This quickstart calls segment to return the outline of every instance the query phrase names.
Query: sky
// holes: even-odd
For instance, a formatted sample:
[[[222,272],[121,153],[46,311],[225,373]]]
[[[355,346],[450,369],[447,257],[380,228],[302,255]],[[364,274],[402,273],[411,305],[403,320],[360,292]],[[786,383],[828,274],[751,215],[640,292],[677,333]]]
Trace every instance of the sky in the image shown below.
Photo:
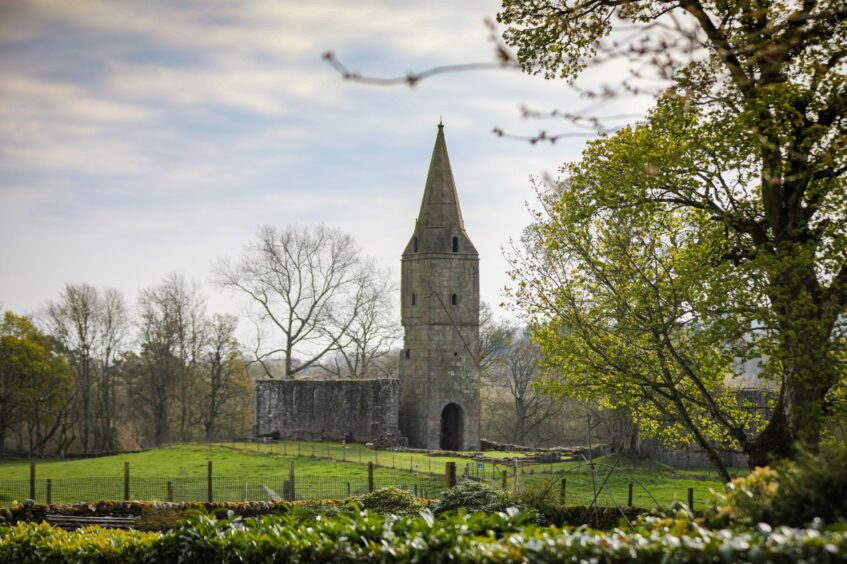
[[[586,136],[537,145],[493,136],[493,127],[528,136],[542,129],[568,131],[568,124],[521,119],[520,106],[575,112],[592,104],[562,83],[502,70],[435,76],[414,87],[375,87],[344,81],[320,56],[330,50],[349,68],[371,75],[393,76],[442,64],[494,61],[493,48],[483,19],[496,16],[497,1],[376,1],[174,2],[37,0],[0,2],[0,308],[34,315],[69,282],[120,289],[131,306],[142,289],[156,284],[173,271],[204,285],[209,311],[239,313],[243,303],[211,284],[211,264],[220,257],[235,257],[263,225],[326,224],[352,234],[366,254],[376,257],[399,277],[399,258],[414,228],[439,119],[443,119],[447,144],[468,234],[480,253],[482,299],[496,306],[508,281],[502,250],[531,220],[525,204],[534,198],[528,177],[555,173],[563,163],[578,159]],[[645,101],[627,100],[602,110],[612,113],[642,111]],[[587,85],[616,78],[615,68],[603,68],[587,78]]]

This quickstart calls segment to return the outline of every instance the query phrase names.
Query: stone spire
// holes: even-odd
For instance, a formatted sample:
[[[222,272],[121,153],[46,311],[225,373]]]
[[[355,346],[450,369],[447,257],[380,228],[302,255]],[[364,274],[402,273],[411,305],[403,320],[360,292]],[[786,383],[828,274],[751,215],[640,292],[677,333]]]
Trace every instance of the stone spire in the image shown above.
[[[464,225],[454,180],[450,164],[443,131],[443,124],[439,123],[437,136],[433,151],[418,220],[421,225],[428,227],[447,227],[453,225],[464,231]]]

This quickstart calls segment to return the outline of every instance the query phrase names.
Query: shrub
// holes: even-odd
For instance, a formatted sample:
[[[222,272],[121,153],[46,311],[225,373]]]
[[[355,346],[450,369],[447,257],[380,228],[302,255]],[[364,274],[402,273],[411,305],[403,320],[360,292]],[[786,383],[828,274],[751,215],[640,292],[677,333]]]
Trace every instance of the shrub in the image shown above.
[[[771,504],[776,497],[779,486],[777,472],[769,467],[757,467],[749,475],[737,478],[726,485],[726,492],[716,510],[718,520],[722,523],[737,522],[751,524],[769,520],[768,516]]]
[[[433,508],[433,512],[436,514],[463,509],[470,513],[478,512],[491,513],[504,511],[511,506],[520,509],[520,503],[506,492],[501,491],[479,482],[467,481],[460,484],[443,492],[442,497]]]
[[[300,522],[292,515],[218,519],[202,514],[166,534],[107,530],[94,527],[68,532],[42,524],[22,523],[12,527],[0,527],[0,562],[314,562],[444,562],[448,561],[489,562],[747,562],[839,562],[847,552],[847,532],[841,530],[774,528],[764,524],[744,531],[708,530],[685,518],[647,519],[631,533],[620,530],[604,532],[581,529],[572,530],[526,524],[523,514],[511,511],[497,514],[457,514],[435,518],[430,514],[388,518],[368,512],[349,513],[308,523]]]
[[[819,454],[813,455],[801,452],[796,462],[787,461],[777,465],[779,487],[777,494],[771,504],[769,517],[772,524],[799,526],[809,523],[815,518],[820,518],[826,523],[833,523],[839,521],[847,521],[847,444],[835,440],[822,444]]]
[[[536,517],[535,522],[540,525],[571,526],[575,527],[585,525],[595,529],[612,529],[620,526],[625,528],[627,520],[631,522],[643,515],[651,514],[651,510],[634,507],[626,507],[622,508],[624,515],[615,507],[566,506],[562,504],[555,492],[551,493],[551,488],[543,484],[531,484],[516,497],[521,506],[534,511]]]
[[[800,453],[796,461],[779,461],[773,469],[767,467],[754,469],[749,476],[735,479],[727,485],[727,492],[716,509],[716,514],[719,523],[740,522],[750,524],[766,522],[772,525],[803,526],[818,518],[827,524],[847,520],[847,445],[833,441],[822,445],[819,454]]]
[[[415,515],[426,508],[425,504],[414,496],[408,491],[390,487],[377,490],[373,492],[359,496],[351,498],[351,502],[355,503],[359,508],[380,514],[409,515]]]

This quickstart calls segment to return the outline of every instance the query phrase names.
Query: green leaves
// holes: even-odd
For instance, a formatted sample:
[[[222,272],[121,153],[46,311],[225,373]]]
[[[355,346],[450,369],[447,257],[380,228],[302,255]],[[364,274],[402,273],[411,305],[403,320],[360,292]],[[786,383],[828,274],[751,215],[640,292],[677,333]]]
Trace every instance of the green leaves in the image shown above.
[[[711,440],[725,431],[734,443],[745,443],[742,421],[722,419],[712,403],[676,385],[689,376],[673,374],[680,357],[660,360],[653,332],[712,374],[739,350],[739,359],[762,357],[766,374],[783,391],[776,423],[770,424],[771,447],[800,439],[813,449],[819,440],[830,391],[845,380],[843,319],[847,312],[847,82],[845,73],[847,17],[842,1],[756,3],[745,0],[687,0],[676,3],[659,0],[505,0],[497,20],[506,25],[504,37],[527,72],[573,81],[588,64],[618,59],[639,70],[622,79],[623,91],[636,92],[650,73],[667,81],[646,121],[588,145],[581,163],[565,166],[566,184],[542,202],[551,221],[539,220],[530,231],[550,269],[524,264],[519,304],[542,325],[559,318],[555,331],[571,333],[566,355],[547,352],[559,370],[637,373],[647,367],[667,371],[665,385],[678,389],[690,404],[702,403],[704,415],[693,414],[685,429],[718,420],[702,439]],[[668,407],[636,389],[627,390],[648,405],[634,407],[650,414],[653,429],[670,429]],[[641,325],[639,334],[623,331],[633,319]],[[698,329],[666,331],[668,322]],[[653,351],[641,356],[619,354],[638,349]],[[712,352],[706,356],[702,341],[711,338]],[[565,306],[580,317],[560,315]],[[526,279],[549,281],[532,286]],[[620,242],[630,240],[635,253]],[[652,308],[646,296],[656,293]],[[602,322],[612,318],[615,330]],[[549,287],[561,290],[554,298]]]
[[[260,519],[214,519],[203,515],[166,534],[105,530],[95,527],[69,532],[42,524],[24,524],[0,529],[0,562],[18,562],[390,562],[486,561],[491,562],[629,561],[634,562],[749,561],[799,560],[825,562],[834,561],[847,552],[847,532],[834,530],[758,527],[754,530],[710,530],[690,521],[684,514],[675,519],[647,518],[631,532],[616,530],[608,532],[527,525],[523,516],[516,513],[462,514],[445,517],[381,517],[367,512],[300,524],[291,517],[264,517]]]

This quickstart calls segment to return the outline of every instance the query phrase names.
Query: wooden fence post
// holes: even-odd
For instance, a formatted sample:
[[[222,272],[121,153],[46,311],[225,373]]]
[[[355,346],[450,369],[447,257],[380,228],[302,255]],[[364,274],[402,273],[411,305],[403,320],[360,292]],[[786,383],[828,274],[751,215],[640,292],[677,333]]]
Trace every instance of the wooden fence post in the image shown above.
[[[445,462],[445,468],[446,486],[448,489],[453,487],[457,485],[456,468],[456,462]]]
[[[52,503],[52,480],[47,478],[46,483],[46,504],[49,505]]]
[[[212,461],[208,461],[207,468],[207,496],[209,502],[213,502],[213,465]]]
[[[369,493],[374,491],[374,466],[373,462],[368,462],[368,491]]]
[[[504,491],[507,490],[507,486],[508,474],[506,470],[503,470],[502,473],[502,486],[501,486]]]
[[[566,505],[567,501],[567,478],[562,478],[561,482],[560,497],[562,505]]]
[[[125,461],[124,466],[123,497],[124,501],[128,501],[130,498],[130,463]]]
[[[688,504],[689,510],[693,511],[694,509],[694,489],[690,487],[689,489],[688,487]]]
[[[523,472],[523,465],[519,465],[518,461],[516,458],[514,461],[515,472],[514,475],[514,489],[513,494],[517,495],[519,491],[519,469]]]
[[[628,507],[632,507],[633,505],[633,484],[634,483],[630,482],[628,488]]]
[[[167,501],[169,502],[173,502],[174,496],[174,492],[173,485],[172,481],[168,481],[167,484]]]
[[[292,501],[296,499],[295,478],[294,462],[292,461],[289,466],[290,498]]]
[[[36,467],[34,463],[30,463],[30,489],[29,493],[32,500],[35,501],[36,489],[35,481],[36,479]]]

